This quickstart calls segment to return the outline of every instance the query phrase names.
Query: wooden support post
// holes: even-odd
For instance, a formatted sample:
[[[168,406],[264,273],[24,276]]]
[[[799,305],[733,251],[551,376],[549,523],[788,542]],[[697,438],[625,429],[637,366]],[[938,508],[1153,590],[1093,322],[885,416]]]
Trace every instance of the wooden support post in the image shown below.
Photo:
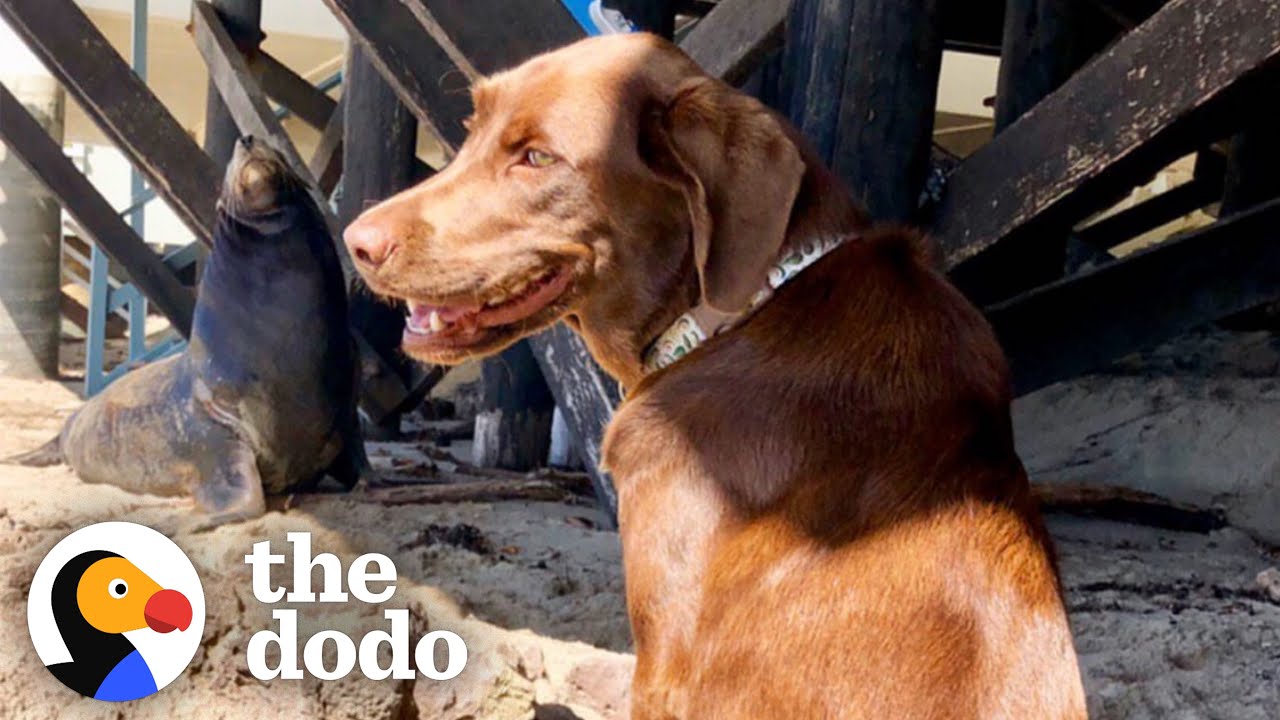
[[[38,122],[4,86],[0,85],[0,134],[8,148],[38,177],[97,245],[128,272],[129,278],[152,302],[184,337],[189,335],[195,299],[193,292],[182,284],[174,274],[101,196],[63,153],[60,145],[52,140]]]
[[[260,51],[248,57],[251,66],[257,75],[264,92],[270,97],[287,108],[296,116],[314,128],[321,131],[325,129],[337,107],[337,101],[274,57],[267,53]]]
[[[1052,284],[986,310],[1013,366],[1015,390],[1020,394],[1097,369],[1125,354],[1150,347],[1203,324],[1280,297],[1280,242],[1276,241],[1276,228],[1280,226],[1280,200],[1273,201],[1176,240],[1169,241],[1097,269]]]
[[[240,132],[214,80],[211,76],[206,89],[206,112],[204,130],[204,149],[213,160],[216,167],[223,168],[230,162]],[[260,27],[262,0],[211,0],[211,5],[241,54],[254,54],[263,38]]]
[[[1001,132],[1056,89],[1084,64],[1097,49],[1085,41],[1087,4],[1076,0],[1007,0],[995,113],[996,133]]]
[[[943,46],[940,0],[923,0],[905,3],[898,0],[855,0],[833,162],[834,170],[846,181],[876,220],[907,221],[915,216],[929,166],[938,84]]]
[[[831,164],[835,147],[853,11],[856,0],[796,0],[787,23],[787,36],[783,54],[783,93],[788,117],[812,143],[824,162]]]
[[[991,142],[975,153],[951,176],[934,231],[950,267],[961,265],[997,245],[1035,242],[1049,229],[1068,227],[1099,210],[1140,181],[1207,138],[1231,129],[1234,103],[1265,86],[1267,71],[1280,61],[1280,25],[1259,19],[1275,17],[1274,0],[1174,0],[1108,49]]]
[[[222,173],[125,62],[73,0],[6,0],[0,3],[0,14],[117,148],[121,150],[199,239],[208,244],[214,224],[215,204]]]
[[[616,518],[618,499],[611,478],[600,470],[601,457],[601,441],[614,409],[622,399],[618,384],[594,362],[581,338],[561,323],[549,330],[533,337],[529,341],[542,372],[571,432],[579,439],[584,462],[592,479],[597,499],[611,519]]]
[[[352,43],[348,56],[343,104],[345,135],[342,145],[343,190],[338,209],[341,227],[346,227],[363,209],[408,187],[413,181],[417,126],[414,116],[400,102],[394,91],[372,65],[360,44]],[[367,292],[359,290],[351,294],[351,325],[360,330],[371,347],[384,362],[375,367],[365,367],[362,377],[371,377],[380,372],[392,372],[404,383],[413,377],[416,365],[398,352],[404,328],[404,316],[400,310],[378,301]],[[400,412],[390,412],[374,420],[371,436],[394,438],[399,436],[401,416]],[[422,400],[420,396],[406,405],[415,405]]]
[[[476,420],[473,450],[473,464],[482,467],[495,467],[512,470],[527,471],[545,465],[547,461],[555,403],[527,341],[521,341],[496,356],[486,359],[482,367],[482,384],[481,411]]]

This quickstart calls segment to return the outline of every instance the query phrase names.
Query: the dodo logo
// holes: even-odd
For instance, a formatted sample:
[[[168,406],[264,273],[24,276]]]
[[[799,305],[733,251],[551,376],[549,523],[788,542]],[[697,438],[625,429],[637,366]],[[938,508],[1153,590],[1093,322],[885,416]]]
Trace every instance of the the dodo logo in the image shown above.
[[[38,657],[64,685],[83,695],[105,701],[128,701],[151,695],[175,680],[190,662],[200,644],[205,616],[203,589],[193,566],[180,548],[163,535],[147,527],[125,522],[106,522],[79,529],[55,545],[37,569],[28,598],[28,626]]]

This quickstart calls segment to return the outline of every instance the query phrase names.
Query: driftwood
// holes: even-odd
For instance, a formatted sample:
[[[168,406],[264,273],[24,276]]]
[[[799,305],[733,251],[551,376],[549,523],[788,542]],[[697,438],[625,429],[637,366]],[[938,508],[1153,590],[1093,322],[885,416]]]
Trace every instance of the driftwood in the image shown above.
[[[1222,510],[1214,508],[1202,508],[1170,500],[1154,494],[1122,487],[1079,483],[1046,483],[1033,485],[1033,492],[1046,512],[1056,512],[1139,524],[1186,532],[1206,533],[1227,526],[1227,521]]]

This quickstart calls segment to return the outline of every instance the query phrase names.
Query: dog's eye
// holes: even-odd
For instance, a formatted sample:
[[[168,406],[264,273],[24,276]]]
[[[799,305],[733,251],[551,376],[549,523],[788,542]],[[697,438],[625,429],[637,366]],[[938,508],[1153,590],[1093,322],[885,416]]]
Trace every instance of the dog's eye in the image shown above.
[[[528,149],[524,156],[524,164],[532,167],[539,168],[547,167],[556,163],[558,159],[553,155],[544,151],[533,149]]]

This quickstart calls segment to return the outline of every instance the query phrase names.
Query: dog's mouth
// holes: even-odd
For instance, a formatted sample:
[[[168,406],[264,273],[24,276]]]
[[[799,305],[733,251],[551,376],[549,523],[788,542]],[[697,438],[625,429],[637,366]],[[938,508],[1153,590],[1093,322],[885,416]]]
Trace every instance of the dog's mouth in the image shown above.
[[[486,292],[480,292],[474,300],[437,303],[406,299],[406,315],[403,342],[406,353],[437,362],[449,362],[480,353],[539,327],[554,314],[554,309],[571,285],[572,275],[567,267],[559,266],[538,271],[521,279],[507,281]]]

